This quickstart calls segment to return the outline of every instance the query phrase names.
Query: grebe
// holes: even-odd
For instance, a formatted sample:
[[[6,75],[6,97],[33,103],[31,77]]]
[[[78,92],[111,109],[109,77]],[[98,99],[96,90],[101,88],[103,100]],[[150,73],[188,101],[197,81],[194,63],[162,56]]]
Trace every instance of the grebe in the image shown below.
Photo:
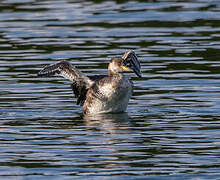
[[[133,70],[138,77],[141,77],[140,64],[134,51],[128,51],[120,58],[112,58],[108,66],[108,75],[104,75],[86,76],[82,73],[77,70],[73,65],[66,61],[61,61],[55,64],[46,67],[39,72],[38,76],[46,77],[50,76],[57,75],[61,76],[72,81],[72,89],[77,99],[77,105],[81,105],[83,110],[84,115],[85,114],[115,113],[122,112],[126,111],[128,103],[133,91],[133,83],[123,72],[129,71]]]

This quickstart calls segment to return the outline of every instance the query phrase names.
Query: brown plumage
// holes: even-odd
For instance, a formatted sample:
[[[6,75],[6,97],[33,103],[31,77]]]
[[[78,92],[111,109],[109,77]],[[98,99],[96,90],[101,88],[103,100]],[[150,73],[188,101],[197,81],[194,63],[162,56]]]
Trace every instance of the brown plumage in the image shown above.
[[[49,76],[58,75],[63,77],[72,81],[72,89],[77,99],[77,104],[83,106],[83,114],[94,114],[112,112],[122,112],[126,110],[128,102],[132,94],[133,86],[132,81],[127,78],[123,73],[125,71],[130,71],[131,69],[141,78],[140,65],[134,52],[132,51],[128,51],[120,58],[112,58],[108,66],[108,75],[104,75],[86,76],[77,70],[69,62],[65,61],[61,61],[56,64],[52,65],[46,67],[37,74],[40,76]]]

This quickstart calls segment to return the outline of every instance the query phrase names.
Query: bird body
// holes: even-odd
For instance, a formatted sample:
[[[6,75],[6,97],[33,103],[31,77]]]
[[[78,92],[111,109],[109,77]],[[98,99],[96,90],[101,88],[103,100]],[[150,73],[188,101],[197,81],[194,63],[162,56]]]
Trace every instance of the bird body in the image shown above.
[[[120,74],[119,75],[113,76],[109,76],[105,77],[97,82],[96,84],[89,89],[86,95],[86,99],[83,106],[83,112],[86,114],[109,113],[110,112],[116,113],[117,112],[123,112],[127,109],[128,102],[132,94],[132,89],[133,89],[131,81],[129,80],[127,76]],[[97,91],[97,87],[99,87],[98,89]]]
[[[86,76],[80,72],[72,65],[66,61],[57,62],[59,63],[52,65],[46,67],[37,74],[40,76],[47,76],[58,75],[63,77],[72,81],[72,89],[77,99],[77,104],[81,104],[84,114],[116,113],[126,111],[129,100],[132,95],[133,89],[133,84],[131,80],[122,72],[126,71],[130,71],[132,68],[136,74],[140,77],[141,76],[140,69],[140,65],[134,52],[132,51],[128,51],[120,58],[112,58],[108,66],[108,75],[104,75]]]

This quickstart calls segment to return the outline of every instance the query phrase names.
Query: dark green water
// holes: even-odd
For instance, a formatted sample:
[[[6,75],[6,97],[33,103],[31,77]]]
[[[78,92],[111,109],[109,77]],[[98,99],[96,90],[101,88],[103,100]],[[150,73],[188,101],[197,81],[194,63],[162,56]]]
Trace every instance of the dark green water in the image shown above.
[[[220,70],[220,40],[220,0],[166,1],[161,0],[145,1],[75,1],[61,0],[57,1],[17,0],[6,0],[0,2],[0,175],[1,179],[107,179],[194,179],[199,180],[220,178]],[[92,117],[83,117],[80,108],[75,103],[69,82],[61,78],[40,78],[36,77],[37,72],[45,66],[63,59],[70,61],[80,70],[88,75],[105,74],[110,57],[119,56],[129,49],[134,50],[138,56],[142,66],[143,79],[133,78],[135,85],[135,92],[126,114],[104,115]]]

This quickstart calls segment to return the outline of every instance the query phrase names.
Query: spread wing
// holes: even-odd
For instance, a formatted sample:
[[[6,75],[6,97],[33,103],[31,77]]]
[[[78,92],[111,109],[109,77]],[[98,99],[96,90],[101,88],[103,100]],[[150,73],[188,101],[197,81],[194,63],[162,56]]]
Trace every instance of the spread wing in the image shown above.
[[[75,95],[78,98],[77,103],[82,105],[83,104],[88,90],[94,83],[94,81],[90,78],[84,75],[72,66],[69,62],[65,61],[61,61],[57,63],[52,65],[47,66],[38,73],[38,76],[45,77],[53,76],[53,75],[57,76],[61,76],[72,81],[72,88]]]
[[[122,58],[124,61],[125,65],[126,65],[132,69],[133,69],[133,70],[137,76],[141,77],[142,76],[141,74],[141,70],[140,72],[141,67],[140,62],[139,62],[137,57],[134,51],[128,51],[124,53],[122,57]]]

